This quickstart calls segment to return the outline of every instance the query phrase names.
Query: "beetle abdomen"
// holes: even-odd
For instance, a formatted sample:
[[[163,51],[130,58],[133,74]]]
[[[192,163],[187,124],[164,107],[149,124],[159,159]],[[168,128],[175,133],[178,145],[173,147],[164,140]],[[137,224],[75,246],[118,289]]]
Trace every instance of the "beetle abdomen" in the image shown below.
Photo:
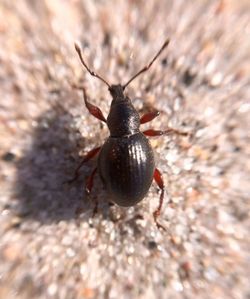
[[[153,152],[148,140],[141,132],[125,137],[114,138],[109,137],[103,146],[99,155],[98,164],[98,171],[107,189],[115,203],[121,206],[132,206],[141,201],[148,191],[152,182],[155,165]]]

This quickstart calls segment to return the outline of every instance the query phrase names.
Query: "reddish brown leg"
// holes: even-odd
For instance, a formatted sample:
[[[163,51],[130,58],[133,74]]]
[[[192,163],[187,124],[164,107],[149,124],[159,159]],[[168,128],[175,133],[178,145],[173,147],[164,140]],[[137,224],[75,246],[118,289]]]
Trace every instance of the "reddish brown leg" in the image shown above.
[[[158,208],[154,211],[153,215],[155,223],[157,226],[157,228],[161,228],[165,230],[167,229],[159,223],[157,219],[159,216],[162,208],[164,196],[164,192],[165,188],[161,173],[160,172],[157,168],[155,168],[154,175],[154,179],[158,186],[161,190],[161,191]]]
[[[89,195],[93,187],[94,178],[97,171],[97,168],[96,168],[92,171],[91,175],[87,178],[86,184],[86,188],[85,189],[87,194]],[[97,213],[98,209],[98,202],[99,201],[95,200],[95,206],[93,210],[93,216]]]
[[[100,151],[101,147],[96,147],[98,148],[95,148],[90,151],[86,154],[84,158],[81,162],[77,168],[76,168],[74,177],[70,180],[67,182],[70,184],[77,180],[80,174],[80,169],[83,165],[85,163],[90,160]]]
[[[171,128],[169,128],[165,130],[164,131],[160,130],[149,129],[144,131],[143,132],[144,135],[152,137],[153,136],[159,136],[167,134],[176,134],[182,136],[186,136],[190,135],[186,132],[182,132]]]
[[[140,119],[140,124],[143,124],[151,121],[158,116],[159,116],[160,112],[158,111],[153,111],[155,112],[150,112],[146,114],[143,115]]]
[[[78,86],[73,84],[72,87],[77,89],[82,90],[85,104],[86,107],[91,114],[98,119],[106,123],[106,121],[105,117],[104,117],[102,112],[99,107],[96,106],[87,101],[87,95],[86,91],[84,87]]]

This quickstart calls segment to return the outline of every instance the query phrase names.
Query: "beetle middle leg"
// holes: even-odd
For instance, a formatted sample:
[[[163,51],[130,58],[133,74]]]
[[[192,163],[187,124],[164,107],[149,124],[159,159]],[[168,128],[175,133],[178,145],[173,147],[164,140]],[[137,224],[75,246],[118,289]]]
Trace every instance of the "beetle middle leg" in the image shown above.
[[[163,203],[164,195],[165,188],[164,183],[161,172],[156,168],[155,167],[154,175],[154,179],[161,191],[158,208],[154,211],[153,215],[155,224],[156,224],[157,228],[163,228],[161,229],[166,230],[166,228],[159,223],[157,219],[159,217],[162,207]]]
[[[91,150],[86,154],[84,158],[78,166],[75,171],[74,177],[70,180],[66,182],[70,184],[77,180],[80,174],[80,169],[84,164],[85,163],[92,159],[93,158],[97,155],[101,148],[102,147],[97,147]]]
[[[174,134],[182,136],[188,136],[189,134],[189,133],[176,130],[176,129],[171,128],[167,128],[167,129],[163,131],[164,130],[158,130],[150,129],[143,131],[143,134],[147,136],[153,137],[154,136],[161,136],[167,134],[165,135],[170,134]]]
[[[151,121],[158,116],[159,116],[160,112],[158,111],[152,111],[154,112],[150,112],[143,115],[140,119],[140,124],[143,124]]]

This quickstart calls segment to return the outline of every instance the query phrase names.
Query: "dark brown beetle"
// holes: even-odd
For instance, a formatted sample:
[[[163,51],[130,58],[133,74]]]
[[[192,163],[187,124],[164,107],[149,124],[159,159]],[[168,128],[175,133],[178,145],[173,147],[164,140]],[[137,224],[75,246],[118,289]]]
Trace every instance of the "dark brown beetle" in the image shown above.
[[[159,203],[158,207],[153,214],[156,225],[164,229],[164,227],[158,223],[157,219],[160,214],[163,202],[164,194],[164,183],[160,171],[155,167],[155,163],[153,151],[149,142],[145,136],[157,136],[169,133],[176,133],[184,136],[188,134],[169,128],[164,131],[150,129],[142,132],[139,129],[140,125],[152,120],[159,115],[158,110],[144,115],[140,118],[129,97],[124,94],[125,88],[138,76],[149,69],[153,63],[164,49],[169,43],[168,38],[161,48],[149,64],[143,68],[137,73],[124,85],[111,85],[99,75],[89,69],[82,56],[80,48],[76,43],[75,48],[83,65],[91,75],[97,77],[107,85],[112,97],[112,101],[109,114],[106,120],[100,109],[88,102],[86,92],[83,87],[75,87],[82,90],[86,107],[93,116],[107,124],[110,132],[110,135],[102,147],[98,147],[88,152],[76,170],[74,178],[71,182],[78,178],[80,169],[84,163],[91,159],[99,153],[98,164],[87,180],[86,187],[87,193],[90,193],[93,186],[94,175],[98,171],[103,182],[111,196],[113,202],[121,206],[127,207],[133,206],[142,200],[147,193],[154,178],[161,191]],[[95,211],[98,209],[96,203]]]

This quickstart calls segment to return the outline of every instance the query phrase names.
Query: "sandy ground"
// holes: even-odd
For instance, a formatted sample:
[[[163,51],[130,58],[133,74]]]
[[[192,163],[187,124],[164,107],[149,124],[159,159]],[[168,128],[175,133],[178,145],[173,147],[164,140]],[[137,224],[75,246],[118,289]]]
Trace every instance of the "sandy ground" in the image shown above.
[[[219,298],[250,298],[249,185],[250,155],[249,137],[250,85],[250,1],[186,1],[76,1],[8,1],[0,0],[0,178],[0,298],[120,298]],[[87,112],[80,92],[71,88],[72,83],[83,84],[87,89],[90,100],[101,108],[105,116],[109,112],[110,96],[106,86],[83,70],[72,44],[78,39],[88,64],[112,83],[125,82],[151,58],[168,35],[172,42],[149,72],[131,83],[127,90],[140,114],[157,108],[162,114],[145,128],[163,129],[169,126],[192,133],[190,137],[166,136],[151,139],[158,168],[162,171],[167,191],[160,220],[168,231],[158,230],[154,224],[152,214],[158,203],[159,191],[154,182],[145,200],[136,206],[128,209],[108,205],[108,196],[98,176],[90,198],[84,194],[84,182],[97,161],[89,162],[82,170],[82,177],[72,186],[63,185],[64,181],[71,178],[84,153],[103,142],[108,135],[107,128]],[[95,199],[99,200],[99,213],[92,217]]]

